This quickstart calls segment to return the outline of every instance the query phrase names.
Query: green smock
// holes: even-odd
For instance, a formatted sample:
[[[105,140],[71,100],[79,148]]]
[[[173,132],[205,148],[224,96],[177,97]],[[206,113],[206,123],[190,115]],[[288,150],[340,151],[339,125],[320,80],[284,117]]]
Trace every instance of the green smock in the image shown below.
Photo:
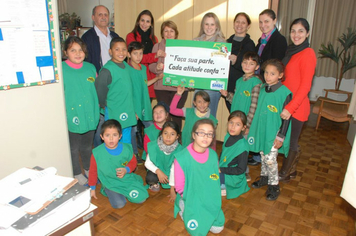
[[[105,143],[104,143],[93,149],[93,153],[97,166],[97,173],[102,185],[101,192],[106,197],[104,190],[106,188],[112,191],[119,193],[123,195],[131,202],[136,203],[140,203],[147,199],[149,195],[146,188],[144,187],[142,178],[138,175],[133,173],[129,173],[125,174],[123,178],[118,178],[116,174],[116,168],[124,168],[133,157],[133,153],[131,144],[119,143],[123,145],[123,151],[118,155],[113,155],[109,154],[105,147]]]
[[[231,146],[226,148],[225,144],[230,136],[228,133],[225,137],[221,157],[219,163],[219,167],[235,167],[238,165],[232,166],[227,165],[237,156],[246,151],[249,152],[249,146],[247,140],[243,138],[238,141]],[[245,173],[238,175],[231,175],[225,174],[226,197],[227,199],[231,199],[236,198],[250,190],[248,186],[246,178]]]

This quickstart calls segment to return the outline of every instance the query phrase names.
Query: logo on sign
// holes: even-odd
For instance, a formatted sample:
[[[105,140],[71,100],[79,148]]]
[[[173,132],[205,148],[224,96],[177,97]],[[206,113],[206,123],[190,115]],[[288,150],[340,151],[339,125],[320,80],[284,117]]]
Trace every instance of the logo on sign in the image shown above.
[[[211,83],[210,88],[215,90],[219,90],[224,89],[225,83],[226,82],[218,81],[211,81]]]

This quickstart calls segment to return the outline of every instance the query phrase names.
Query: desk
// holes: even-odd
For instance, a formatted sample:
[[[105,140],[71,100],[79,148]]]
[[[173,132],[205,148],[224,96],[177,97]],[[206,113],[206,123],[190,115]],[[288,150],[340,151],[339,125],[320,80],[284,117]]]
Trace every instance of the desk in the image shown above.
[[[98,209],[96,205],[90,204],[90,206],[87,210],[70,221],[58,229],[50,233],[49,235],[54,236],[60,236],[65,235],[69,236],[82,235],[94,235],[93,216],[97,214],[98,214]]]

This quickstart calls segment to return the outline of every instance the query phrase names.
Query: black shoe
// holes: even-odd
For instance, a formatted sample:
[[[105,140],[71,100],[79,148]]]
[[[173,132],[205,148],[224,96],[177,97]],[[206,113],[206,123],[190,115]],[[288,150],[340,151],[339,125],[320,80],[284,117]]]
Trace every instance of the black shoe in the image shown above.
[[[144,161],[142,159],[139,155],[140,154],[135,154],[136,159],[137,161],[137,165],[143,165]]]
[[[251,186],[254,188],[260,188],[264,186],[268,185],[268,176],[259,176],[261,177],[257,177],[255,182],[253,182]]]
[[[279,185],[268,185],[268,188],[266,192],[266,200],[268,200],[272,201],[277,199],[280,193],[280,189]]]
[[[143,146],[143,132],[144,126],[141,120],[138,120],[137,123],[137,130],[136,134],[137,142],[137,147],[142,150],[144,149]]]
[[[260,164],[261,163],[256,161],[252,158],[250,158],[249,157],[248,162],[247,164],[252,166],[256,166]]]

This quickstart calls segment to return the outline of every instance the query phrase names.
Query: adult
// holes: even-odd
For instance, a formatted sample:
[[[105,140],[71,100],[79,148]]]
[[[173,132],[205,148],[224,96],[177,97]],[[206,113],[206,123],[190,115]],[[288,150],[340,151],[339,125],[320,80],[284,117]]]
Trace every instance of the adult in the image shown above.
[[[285,55],[287,47],[287,42],[284,36],[280,34],[278,30],[275,25],[277,20],[276,15],[274,11],[270,9],[264,9],[259,15],[259,27],[263,35],[259,38],[258,43],[255,49],[258,54],[260,58],[260,66],[269,59],[277,59],[282,60]],[[252,158],[249,158],[248,163],[250,165],[258,165],[261,161],[261,156],[258,154],[254,154]],[[261,68],[260,74],[264,82],[264,72]]]
[[[109,30],[108,26],[109,22],[109,16],[110,14],[108,8],[102,5],[98,5],[93,8],[92,13],[92,19],[95,25],[90,29],[82,36],[82,40],[86,43],[88,51],[88,56],[85,60],[91,63],[96,67],[97,73],[105,63],[111,59],[109,52],[111,39],[120,36],[114,32]]]
[[[109,52],[111,39],[119,36],[114,32],[109,30],[108,26],[109,24],[109,16],[110,14],[108,8],[102,5],[98,5],[93,8],[92,13],[92,19],[95,25],[90,29],[82,36],[82,40],[86,43],[87,47],[88,55],[86,61],[91,62],[95,67],[98,74],[100,70],[111,58]],[[104,122],[104,116],[102,110],[100,117],[99,123],[94,136],[94,147],[96,147],[102,143],[102,139],[100,137],[101,126]]]
[[[133,30],[126,36],[126,42],[128,46],[132,41],[138,41],[144,45],[143,57],[141,63],[146,66],[147,70],[146,72],[147,76],[147,80],[151,80],[151,79],[155,78],[155,74],[151,73],[149,70],[149,64],[152,63],[157,62],[159,57],[165,57],[165,52],[159,49],[156,53],[152,53],[153,46],[158,42],[158,40],[154,33],[154,19],[152,13],[148,10],[143,10],[138,16],[135,23]],[[151,99],[155,97],[154,86],[149,86],[149,94]]]
[[[161,34],[162,40],[158,43],[153,46],[152,53],[156,53],[160,50],[165,51],[166,47],[166,39],[177,39],[179,33],[176,24],[172,21],[168,20],[163,22],[161,26]],[[177,90],[175,87],[163,85],[161,80],[154,83],[154,87],[156,96],[158,102],[162,101],[169,106],[170,106],[172,100]],[[152,63],[148,66],[150,71],[158,76],[163,74],[164,62],[164,58],[160,57],[157,62]],[[182,95],[177,107],[182,109],[187,99],[188,93],[186,90]],[[170,114],[171,119],[178,124],[180,129],[182,128],[182,117],[178,117]]]
[[[242,77],[244,73],[242,69],[242,60],[245,53],[250,51],[255,52],[255,43],[251,40],[250,35],[246,33],[250,27],[251,21],[250,17],[244,12],[236,13],[233,23],[233,28],[236,34],[231,35],[227,40],[228,43],[232,43],[232,46],[230,58],[231,62],[230,67],[227,91],[234,93],[236,82],[238,79]],[[230,112],[231,107],[230,103],[226,101],[226,106]]]
[[[316,61],[317,61],[314,50],[310,48],[308,40],[309,32],[309,24],[307,20],[303,18],[298,18],[293,21],[290,27],[290,36],[292,44],[288,46],[286,54],[282,61],[285,66],[285,81],[282,83],[293,93],[293,97],[289,104],[285,106],[281,114],[281,118],[286,120],[291,119],[291,125],[292,125],[290,141],[290,148],[288,157],[284,159],[282,167],[279,173],[279,180],[287,182],[292,178],[293,180],[297,175],[296,167],[299,157],[299,152],[298,141],[304,122],[307,121],[310,111],[310,104],[308,96],[311,86],[316,66]]]
[[[200,26],[200,31],[197,37],[192,40],[195,40],[200,41],[221,42],[226,42],[223,33],[222,34],[219,18],[214,13],[210,12],[207,12],[203,17]],[[210,98],[210,105],[209,103],[210,113],[216,118],[216,114],[220,97],[220,93],[219,91],[209,90],[204,90],[209,94]],[[195,94],[197,91],[196,89]]]
[[[274,11],[270,9],[266,9],[259,14],[259,27],[262,33],[262,35],[259,39],[256,47],[256,51],[260,57],[260,63],[261,67],[266,60],[271,59],[277,59],[282,60],[285,55],[287,47],[287,42],[285,36],[281,35],[275,25],[277,20],[276,15]],[[261,69],[260,73],[263,77],[265,72]]]

